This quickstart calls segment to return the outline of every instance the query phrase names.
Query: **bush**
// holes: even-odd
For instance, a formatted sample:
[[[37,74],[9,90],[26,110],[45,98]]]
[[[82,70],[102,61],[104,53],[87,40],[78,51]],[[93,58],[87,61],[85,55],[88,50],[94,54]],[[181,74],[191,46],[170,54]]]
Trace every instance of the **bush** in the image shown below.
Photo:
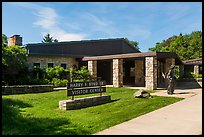
[[[36,67],[38,68],[33,68],[35,69],[31,70],[30,74],[31,80],[32,78],[37,79],[44,79],[46,75],[46,73],[44,69],[39,67]]]
[[[29,83],[34,85],[38,85],[49,84],[50,83],[48,79],[31,79]]]
[[[72,78],[74,82],[83,82],[90,81],[92,78],[88,69],[87,70],[87,66],[82,66],[79,70],[73,69],[75,68],[70,68],[70,74],[71,80]]]
[[[64,79],[68,79],[69,73],[69,71],[68,70],[63,68],[64,67],[56,66],[53,68],[46,68],[46,77],[50,80],[54,79],[52,78]]]
[[[194,75],[196,74],[192,75],[195,77],[193,78],[202,78],[202,74]]]
[[[66,79],[61,80],[57,78],[53,78],[51,83],[55,86],[53,87],[63,87],[67,86],[68,80]]]

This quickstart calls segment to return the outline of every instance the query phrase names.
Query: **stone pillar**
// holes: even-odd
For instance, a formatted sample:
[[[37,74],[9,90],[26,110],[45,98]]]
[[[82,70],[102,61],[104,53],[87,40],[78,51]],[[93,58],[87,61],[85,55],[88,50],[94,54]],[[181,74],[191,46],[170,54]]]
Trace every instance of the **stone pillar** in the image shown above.
[[[157,89],[157,58],[155,57],[146,57],[145,59],[146,75],[145,79],[146,85],[146,89],[148,90],[152,90]]]
[[[123,85],[123,59],[113,59],[113,87],[122,87]]]
[[[184,65],[179,65],[179,76],[180,78],[183,77],[184,73]]]
[[[88,61],[88,69],[91,75],[96,78],[97,76],[97,61]]]
[[[175,59],[173,58],[166,58],[165,63],[165,65],[164,69],[165,67],[165,72],[163,73],[167,74],[169,70],[171,65],[175,65]],[[166,78],[165,80],[165,87],[169,86],[168,85],[168,82]]]
[[[144,60],[135,60],[135,86],[144,86],[144,79],[145,81],[144,72]]]
[[[199,65],[194,65],[194,73],[196,76],[199,75]]]

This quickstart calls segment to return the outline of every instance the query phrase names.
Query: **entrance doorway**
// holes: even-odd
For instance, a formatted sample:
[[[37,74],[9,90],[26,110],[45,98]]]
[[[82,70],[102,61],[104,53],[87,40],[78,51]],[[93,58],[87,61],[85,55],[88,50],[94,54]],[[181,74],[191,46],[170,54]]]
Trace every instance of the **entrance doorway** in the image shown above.
[[[112,64],[113,64],[112,60],[98,60],[97,63],[97,77],[101,77],[101,80],[105,80],[106,82],[106,84],[111,85],[113,84],[113,78],[112,80],[113,74],[113,68]]]
[[[134,60],[124,60],[123,63],[123,84],[125,85],[129,85],[134,86],[135,84],[135,65]]]

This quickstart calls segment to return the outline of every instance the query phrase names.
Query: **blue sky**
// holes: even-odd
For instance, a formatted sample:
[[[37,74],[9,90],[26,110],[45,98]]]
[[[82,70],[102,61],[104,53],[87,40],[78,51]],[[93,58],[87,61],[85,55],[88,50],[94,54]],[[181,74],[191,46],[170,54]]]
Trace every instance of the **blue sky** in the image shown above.
[[[139,47],[142,52],[148,52],[148,48],[155,46],[156,42],[160,42],[174,35],[185,34],[189,34],[193,31],[202,31],[202,2],[2,2],[2,33],[10,37],[15,34],[20,34],[23,38],[23,44],[32,43],[40,43],[43,37],[46,33],[50,33],[52,36],[60,41],[87,40],[96,39],[119,38],[127,38],[139,42]]]

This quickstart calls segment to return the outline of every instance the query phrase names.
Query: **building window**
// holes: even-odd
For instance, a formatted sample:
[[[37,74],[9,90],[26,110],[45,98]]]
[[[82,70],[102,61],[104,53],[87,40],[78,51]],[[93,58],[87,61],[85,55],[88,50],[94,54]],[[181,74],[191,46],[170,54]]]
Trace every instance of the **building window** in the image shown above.
[[[65,70],[66,68],[66,64],[61,64],[61,68],[62,66]]]
[[[35,68],[39,68],[40,67],[40,63],[33,63],[33,67]]]
[[[52,67],[53,69],[54,64],[52,63],[48,63],[48,68]]]

